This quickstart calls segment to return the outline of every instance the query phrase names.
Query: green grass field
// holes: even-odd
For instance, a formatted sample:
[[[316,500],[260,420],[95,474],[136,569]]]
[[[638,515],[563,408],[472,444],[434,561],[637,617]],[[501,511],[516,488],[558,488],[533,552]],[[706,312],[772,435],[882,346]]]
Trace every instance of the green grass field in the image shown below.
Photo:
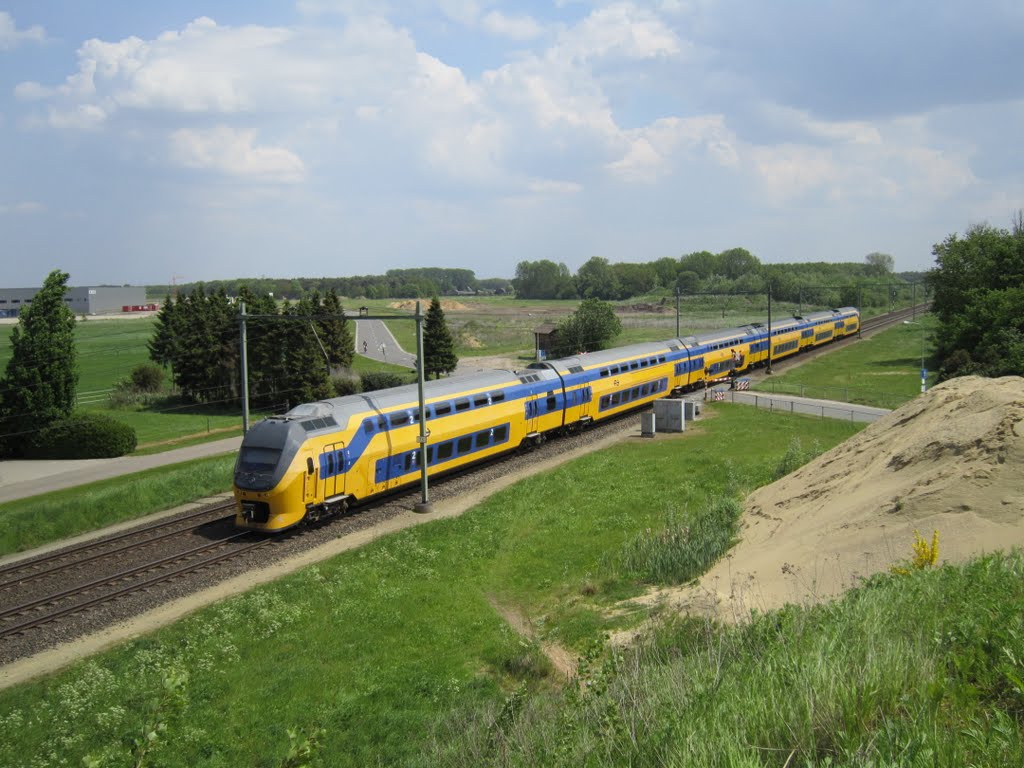
[[[841,350],[803,363],[789,371],[774,375],[754,387],[760,391],[794,394],[807,397],[837,400],[887,408],[895,408],[920,393],[922,367],[929,369],[928,387],[937,380],[931,359],[933,347],[932,336],[937,325],[933,315],[923,315],[915,323],[901,324],[867,338],[844,342]]]

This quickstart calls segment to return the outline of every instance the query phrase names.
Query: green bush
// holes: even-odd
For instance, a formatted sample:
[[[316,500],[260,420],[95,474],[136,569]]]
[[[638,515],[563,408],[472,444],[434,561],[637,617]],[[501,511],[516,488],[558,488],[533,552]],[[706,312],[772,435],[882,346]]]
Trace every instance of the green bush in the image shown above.
[[[70,459],[113,458],[133,452],[138,442],[134,428],[105,415],[96,413],[82,413],[54,423],[43,429],[31,439],[25,450],[25,457],[32,459]]]
[[[407,383],[404,377],[398,374],[387,372],[368,372],[361,375],[361,379],[363,391],[366,392],[400,386]]]
[[[360,377],[347,369],[337,373],[332,373],[331,380],[335,397],[340,397],[354,394],[358,394],[363,391],[363,386]]]
[[[165,375],[164,369],[159,365],[152,363],[142,363],[135,366],[130,373],[130,379],[133,386],[137,391],[147,393],[155,393],[160,391],[163,386]]]

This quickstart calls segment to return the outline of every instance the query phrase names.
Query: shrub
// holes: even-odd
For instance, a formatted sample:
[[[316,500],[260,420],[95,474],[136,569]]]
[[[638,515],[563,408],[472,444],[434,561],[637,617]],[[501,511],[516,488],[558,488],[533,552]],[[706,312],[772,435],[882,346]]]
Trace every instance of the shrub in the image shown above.
[[[152,363],[141,363],[133,368],[130,374],[131,385],[139,392],[152,393],[159,392],[163,385],[165,374],[164,369],[159,365]]]
[[[369,372],[361,375],[362,389],[366,392],[400,386],[407,383],[403,376],[394,373],[386,372]]]
[[[354,394],[358,394],[363,391],[363,385],[359,376],[348,370],[342,370],[332,374],[331,381],[335,397],[340,397]]]
[[[134,429],[106,415],[95,413],[82,413],[54,423],[43,429],[30,440],[25,450],[26,459],[77,459],[118,457],[132,452],[138,443]]]

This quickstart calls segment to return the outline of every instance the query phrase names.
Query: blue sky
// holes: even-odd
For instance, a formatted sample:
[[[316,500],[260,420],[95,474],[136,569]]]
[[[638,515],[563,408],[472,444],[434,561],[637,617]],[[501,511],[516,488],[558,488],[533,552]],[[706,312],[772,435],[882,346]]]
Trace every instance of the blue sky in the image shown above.
[[[0,1],[0,285],[34,287],[54,267],[68,270],[73,283],[160,283],[251,276],[326,276],[380,273],[391,268],[442,266],[473,269],[479,277],[512,276],[519,260],[551,259],[575,269],[594,255],[617,261],[648,261],[695,251],[745,247],[763,261],[862,261],[870,251],[890,253],[899,271],[930,268],[932,244],[981,221],[1005,228],[1024,203],[1024,4],[1016,0],[943,1],[799,0],[760,3],[719,0],[492,2],[488,0],[330,0],[144,3],[115,0]]]

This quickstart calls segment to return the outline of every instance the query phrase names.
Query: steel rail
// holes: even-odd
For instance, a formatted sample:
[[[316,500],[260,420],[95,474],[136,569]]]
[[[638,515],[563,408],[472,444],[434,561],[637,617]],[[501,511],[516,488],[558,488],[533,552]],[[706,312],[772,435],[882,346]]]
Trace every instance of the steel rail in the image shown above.
[[[94,555],[51,566],[42,570],[34,569],[71,558],[89,551],[99,549],[113,543],[172,526],[227,509],[233,505],[233,501],[170,519],[166,519],[108,537],[97,539],[44,556],[21,560],[0,568],[0,577],[25,570],[26,574],[0,582],[1,589],[84,563],[137,546],[156,541],[181,533],[184,529],[179,529],[132,544],[105,550]]]
[[[0,629],[0,638],[10,636],[100,604],[106,603],[124,595],[134,593],[177,577],[244,554],[269,543],[274,539],[261,539],[239,548],[197,562],[189,563],[175,569],[100,595],[89,599]],[[82,587],[25,604],[20,612],[75,594],[80,594],[105,583],[110,583],[140,572],[153,569],[169,562],[182,559],[203,550],[208,550],[250,534],[245,532],[183,553],[103,579],[98,580]],[[1,617],[13,615],[18,609],[9,609]]]

